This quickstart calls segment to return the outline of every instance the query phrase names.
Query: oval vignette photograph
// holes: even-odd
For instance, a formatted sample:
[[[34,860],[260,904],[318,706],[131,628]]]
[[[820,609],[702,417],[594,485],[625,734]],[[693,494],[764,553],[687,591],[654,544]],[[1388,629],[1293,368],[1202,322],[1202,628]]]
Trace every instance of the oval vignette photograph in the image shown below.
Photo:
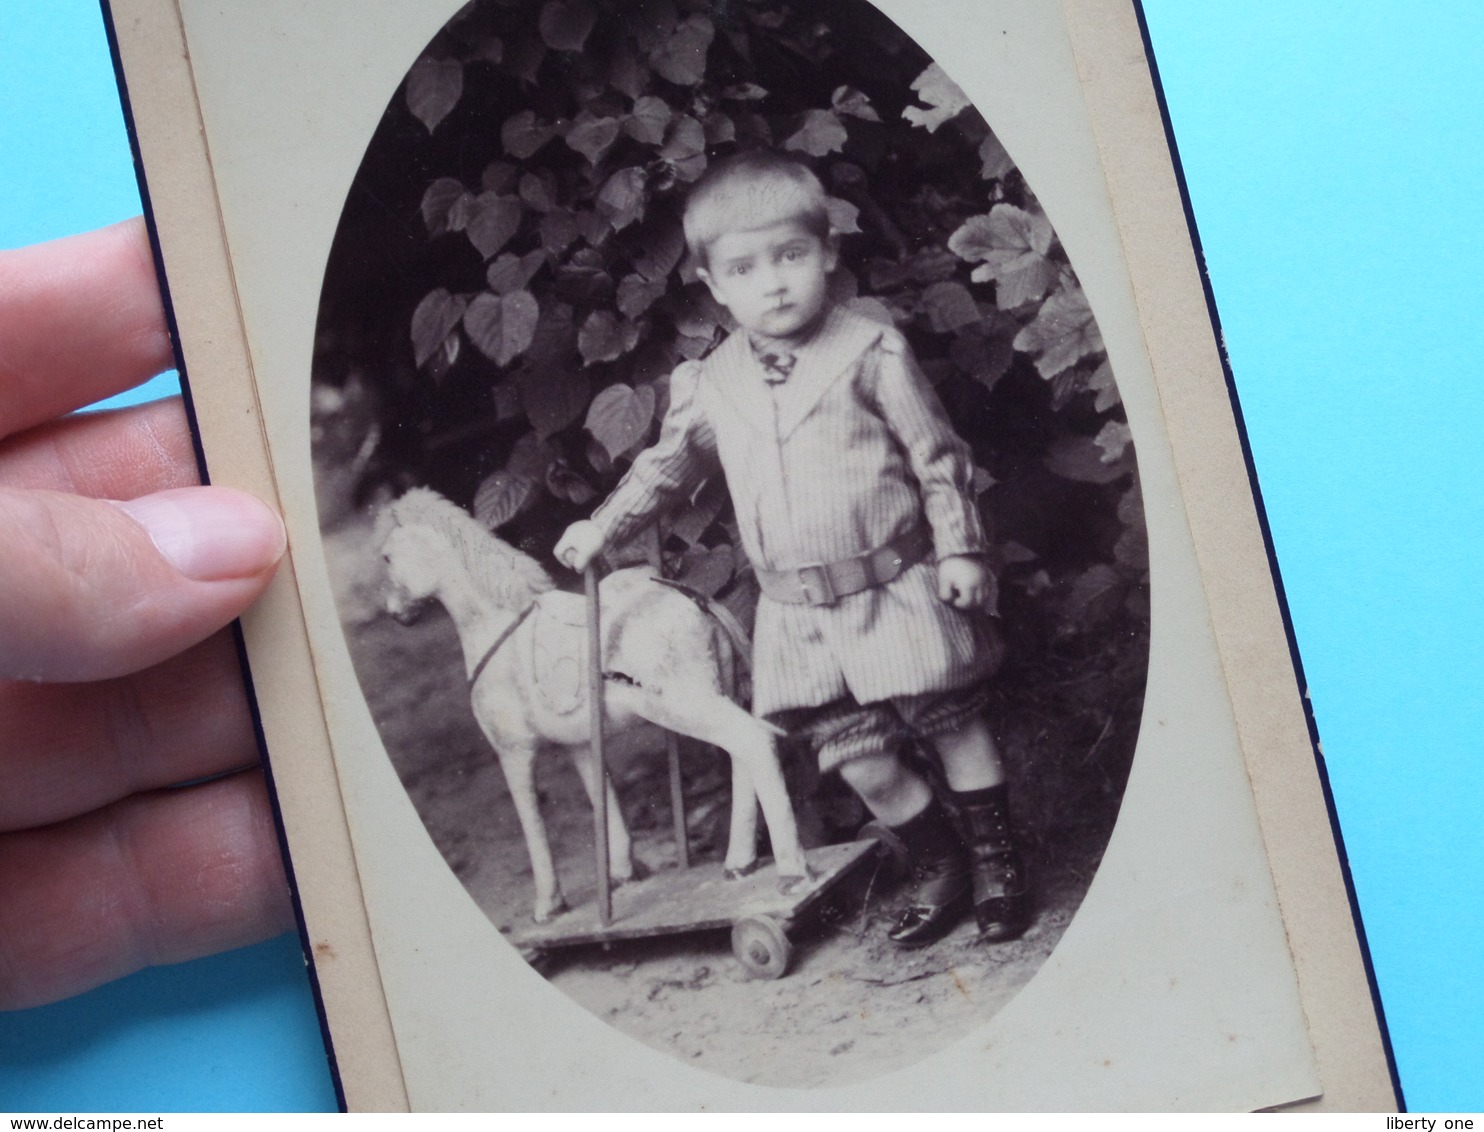
[[[986,1023],[1035,976],[1078,911],[1113,832],[1137,743],[1148,665],[1151,583],[1135,449],[1097,324],[1053,222],[988,123],[945,69],[867,0],[472,0],[426,44],[408,44],[406,75],[379,119],[341,213],[320,296],[310,411],[319,522],[343,631],[372,719],[430,840],[489,923],[558,990],[619,1031],[692,1066],[741,1081],[785,1088],[847,1085],[922,1061]],[[591,738],[599,699],[606,791]]]

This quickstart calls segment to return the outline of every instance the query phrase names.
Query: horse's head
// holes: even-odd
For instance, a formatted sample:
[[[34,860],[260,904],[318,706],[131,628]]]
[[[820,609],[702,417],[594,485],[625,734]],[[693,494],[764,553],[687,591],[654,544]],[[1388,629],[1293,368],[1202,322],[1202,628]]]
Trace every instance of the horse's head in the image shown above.
[[[428,527],[413,525],[393,525],[381,541],[381,554],[385,569],[385,584],[382,597],[382,608],[400,624],[412,625],[435,599],[442,576],[441,558],[447,555],[446,545]]]
[[[518,611],[527,608],[536,596],[555,587],[551,578],[534,559],[500,540],[465,510],[427,488],[413,488],[397,500],[384,506],[378,516],[374,544],[380,547],[388,583],[383,604],[387,611],[400,619],[421,612],[418,607],[437,595],[442,585],[458,578],[466,580],[477,600],[505,610]]]

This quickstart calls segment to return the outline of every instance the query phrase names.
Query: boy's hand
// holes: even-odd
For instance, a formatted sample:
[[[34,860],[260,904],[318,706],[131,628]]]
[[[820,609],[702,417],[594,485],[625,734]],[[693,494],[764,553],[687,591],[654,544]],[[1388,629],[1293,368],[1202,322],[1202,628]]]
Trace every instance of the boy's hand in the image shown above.
[[[997,610],[998,598],[997,581],[992,571],[982,560],[972,556],[949,556],[938,562],[939,599],[961,610],[978,609],[993,613]]]
[[[579,573],[585,570],[590,562],[603,548],[604,540],[600,528],[589,520],[581,520],[570,525],[556,545],[553,552],[558,561]]]
[[[179,399],[107,413],[62,414],[131,386],[172,364],[145,226],[137,220],[83,236],[0,254],[0,628],[0,1010],[63,998],[148,965],[178,961],[266,938],[293,926],[287,887],[261,775],[255,771],[256,747],[232,639],[220,630],[266,587],[284,547],[283,525],[267,506],[237,491],[197,487],[191,440]]]

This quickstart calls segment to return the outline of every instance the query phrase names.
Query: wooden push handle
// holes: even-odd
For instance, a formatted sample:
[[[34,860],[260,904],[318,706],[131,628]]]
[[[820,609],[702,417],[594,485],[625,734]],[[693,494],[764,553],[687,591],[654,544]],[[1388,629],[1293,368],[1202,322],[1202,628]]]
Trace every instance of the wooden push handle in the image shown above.
[[[597,897],[600,922],[605,928],[612,922],[612,905],[609,869],[609,837],[607,807],[608,779],[604,747],[604,696],[599,579],[597,565],[591,562],[584,571],[587,612],[588,698],[590,714],[590,755],[596,770],[597,788],[595,792],[594,814],[596,857]]]

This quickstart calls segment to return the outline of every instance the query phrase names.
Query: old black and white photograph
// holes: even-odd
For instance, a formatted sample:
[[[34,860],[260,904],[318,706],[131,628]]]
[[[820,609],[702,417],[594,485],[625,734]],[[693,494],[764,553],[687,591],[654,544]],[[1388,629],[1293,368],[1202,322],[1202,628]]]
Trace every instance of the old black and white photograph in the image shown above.
[[[791,1088],[847,1085],[916,1063],[983,1025],[1035,976],[1075,917],[1114,830],[1139,737],[1150,648],[1150,564],[1134,443],[1097,321],[1036,189],[952,76],[869,0],[472,0],[427,43],[408,44],[406,77],[382,113],[341,211],[320,294],[309,413],[319,527],[345,642],[382,744],[430,840],[473,903],[552,986],[616,1029],[689,1065],[742,1082]]]

